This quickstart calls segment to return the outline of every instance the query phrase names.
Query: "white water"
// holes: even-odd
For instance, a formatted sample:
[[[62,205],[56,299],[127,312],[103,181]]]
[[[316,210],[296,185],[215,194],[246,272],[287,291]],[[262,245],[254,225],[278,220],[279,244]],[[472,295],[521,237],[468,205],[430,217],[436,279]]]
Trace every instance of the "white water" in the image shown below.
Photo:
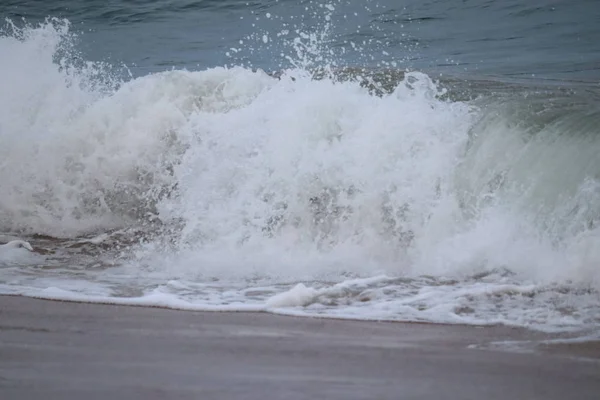
[[[0,231],[29,235],[43,234],[72,240],[64,249],[52,249],[52,242],[36,245],[56,252],[26,263],[0,252],[0,292],[52,298],[153,305],[188,309],[255,310],[353,318],[486,324],[502,323],[546,330],[597,329],[600,306],[599,231],[595,223],[598,213],[598,140],[593,134],[595,122],[575,122],[568,115],[541,125],[521,120],[507,108],[489,101],[466,103],[441,100],[442,90],[424,73],[410,72],[392,93],[378,98],[356,83],[314,79],[303,69],[288,71],[279,79],[243,68],[166,72],[118,83],[100,65],[80,62],[76,68],[66,27],[57,22],[0,37],[0,118]],[[134,230],[125,241],[113,240],[115,229]]]

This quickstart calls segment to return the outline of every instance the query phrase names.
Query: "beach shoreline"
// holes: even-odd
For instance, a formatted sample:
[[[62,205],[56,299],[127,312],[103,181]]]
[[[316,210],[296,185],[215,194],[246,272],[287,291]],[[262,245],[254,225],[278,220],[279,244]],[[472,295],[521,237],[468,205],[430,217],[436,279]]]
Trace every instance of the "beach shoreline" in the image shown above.
[[[552,336],[522,329],[499,326],[481,327],[411,323],[385,323],[282,316],[265,313],[176,311],[168,309],[53,301],[14,296],[0,296],[0,392],[3,399],[145,398],[239,399],[291,398],[364,399],[430,398],[545,399],[564,398],[595,399],[600,388],[600,347],[597,342],[560,344],[515,349],[497,343],[540,343]]]

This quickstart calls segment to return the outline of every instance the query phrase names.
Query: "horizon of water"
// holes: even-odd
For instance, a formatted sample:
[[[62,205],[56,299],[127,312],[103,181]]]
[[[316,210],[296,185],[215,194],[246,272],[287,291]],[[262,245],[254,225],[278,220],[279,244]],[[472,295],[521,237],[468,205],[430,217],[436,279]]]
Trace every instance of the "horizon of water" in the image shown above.
[[[325,317],[477,324],[505,324],[547,331],[598,333],[600,302],[599,198],[600,188],[599,86],[596,9],[591,2],[549,1],[538,7],[492,2],[407,2],[401,7],[384,2],[246,2],[131,3],[117,2],[52,7],[27,1],[1,6],[7,17],[0,39],[0,185],[0,243],[22,238],[31,242],[36,251],[0,246],[0,293],[72,300],[162,306],[184,309],[264,311]]]

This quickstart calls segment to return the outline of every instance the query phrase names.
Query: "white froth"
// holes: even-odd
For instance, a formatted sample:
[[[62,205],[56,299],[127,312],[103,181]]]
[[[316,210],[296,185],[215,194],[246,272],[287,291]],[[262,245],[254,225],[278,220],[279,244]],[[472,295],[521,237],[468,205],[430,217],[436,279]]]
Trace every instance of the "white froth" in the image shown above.
[[[289,291],[278,294],[268,299],[266,306],[271,308],[292,307],[306,306],[313,302],[318,292],[313,289],[307,287],[301,283],[299,283],[291,289]]]
[[[5,251],[11,249],[24,249],[28,251],[33,251],[33,249],[30,243],[22,240],[13,240],[5,244],[0,245],[0,251],[4,250]]]
[[[42,256],[35,254],[31,254],[34,250],[29,242],[21,240],[13,240],[4,244],[0,244],[0,266],[3,267],[10,266],[29,265],[37,262],[44,261]]]

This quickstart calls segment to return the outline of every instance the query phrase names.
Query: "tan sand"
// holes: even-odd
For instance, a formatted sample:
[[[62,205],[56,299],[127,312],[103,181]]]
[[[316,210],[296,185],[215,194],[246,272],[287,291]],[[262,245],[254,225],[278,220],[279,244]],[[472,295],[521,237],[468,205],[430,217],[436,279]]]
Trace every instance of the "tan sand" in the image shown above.
[[[163,309],[57,302],[15,297],[0,296],[0,400],[141,399],[395,399],[593,399],[600,400],[600,362],[579,348],[574,353],[562,347],[559,351],[516,352],[484,350],[491,343],[514,341],[527,342],[544,339],[543,335],[505,327],[484,328],[425,324],[381,323],[286,317],[264,314],[183,312]]]

